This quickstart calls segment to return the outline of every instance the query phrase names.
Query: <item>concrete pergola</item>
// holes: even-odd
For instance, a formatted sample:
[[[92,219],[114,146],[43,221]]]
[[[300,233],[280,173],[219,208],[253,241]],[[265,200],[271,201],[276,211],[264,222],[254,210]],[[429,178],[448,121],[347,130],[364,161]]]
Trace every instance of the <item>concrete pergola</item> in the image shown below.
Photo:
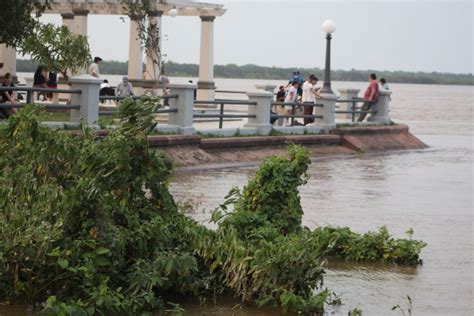
[[[156,24],[161,33],[162,27],[162,16],[169,15],[171,9],[177,9],[177,16],[195,16],[201,18],[201,35],[198,92],[198,98],[202,100],[213,100],[215,87],[214,80],[214,19],[223,15],[226,11],[223,5],[182,0],[153,0],[151,19],[149,22]],[[88,31],[88,15],[127,15],[127,8],[118,0],[52,0],[50,8],[46,10],[45,14],[60,14],[64,25],[68,27],[72,32],[86,36]],[[138,34],[137,21],[130,20],[130,35],[128,77],[132,80],[141,80],[143,72],[142,47]],[[5,63],[1,73],[8,72],[16,75],[16,54],[15,50],[0,44],[0,62]],[[154,72],[149,70],[156,66],[150,57],[146,57],[146,64],[147,70],[145,79],[151,80]]]

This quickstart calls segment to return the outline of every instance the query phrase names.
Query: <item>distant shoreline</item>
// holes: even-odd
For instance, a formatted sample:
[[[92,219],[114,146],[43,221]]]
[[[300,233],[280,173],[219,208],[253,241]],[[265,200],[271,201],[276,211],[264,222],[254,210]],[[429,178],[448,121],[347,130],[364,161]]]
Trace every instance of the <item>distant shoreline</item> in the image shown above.
[[[360,81],[365,82],[369,74],[373,72],[377,74],[379,78],[385,77],[389,83],[404,83],[419,84],[442,85],[455,85],[474,86],[474,76],[471,74],[458,74],[433,72],[429,73],[423,72],[390,71],[368,70],[353,70],[335,70],[331,72],[331,79],[335,81]],[[294,70],[299,70],[304,77],[306,77],[313,73],[322,80],[323,78],[323,70],[319,68],[289,68],[265,67],[254,65],[238,65],[231,64],[227,65],[215,65],[215,78],[242,79],[279,80],[287,80],[291,75]],[[173,77],[198,77],[199,67],[197,64],[186,64],[171,62],[167,62],[165,65],[166,72]],[[101,73],[105,75],[122,75],[127,73],[128,67],[128,62],[112,61],[104,61],[101,65]],[[34,72],[37,66],[36,62],[28,60],[17,60],[17,72]]]

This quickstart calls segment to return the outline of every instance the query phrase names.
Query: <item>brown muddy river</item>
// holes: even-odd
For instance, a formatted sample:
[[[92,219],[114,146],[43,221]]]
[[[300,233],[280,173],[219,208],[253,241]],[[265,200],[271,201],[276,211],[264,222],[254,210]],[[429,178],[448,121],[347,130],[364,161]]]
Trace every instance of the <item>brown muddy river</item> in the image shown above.
[[[400,304],[403,308],[407,308],[406,295],[413,299],[413,315],[474,315],[473,304],[473,238],[473,140],[472,135],[473,87],[414,85],[402,85],[392,84],[393,96],[392,116],[396,122],[408,123],[415,134],[431,147],[427,150],[331,157],[316,157],[310,169],[310,181],[300,189],[304,211],[304,224],[310,227],[325,225],[347,226],[358,232],[377,229],[385,224],[396,237],[406,237],[405,232],[409,227],[414,229],[414,238],[425,240],[429,245],[421,252],[424,264],[416,268],[394,266],[345,263],[332,264],[326,269],[325,286],[341,295],[343,305],[336,309],[329,310],[327,315],[347,315],[348,311],[356,307],[363,309],[363,315],[402,315],[401,311],[390,311],[394,305]],[[230,188],[234,186],[242,187],[255,171],[255,167],[230,168],[200,171],[189,173],[177,173],[171,186],[171,190],[178,201],[191,200],[199,204],[197,211],[190,216],[207,225],[211,210],[219,205]],[[205,309],[195,304],[182,304],[188,315],[279,315],[277,310],[233,309],[235,302],[231,300],[224,300],[216,306],[209,304]],[[0,307],[0,316],[32,315],[27,307]],[[221,80],[220,88],[252,86],[253,81]],[[335,83],[335,87],[363,87],[366,83]]]
[[[332,264],[327,270],[325,286],[340,294],[344,305],[336,309],[328,311],[328,315],[347,315],[348,311],[356,307],[362,309],[364,315],[403,315],[400,311],[390,311],[393,306],[399,304],[407,311],[406,295],[411,296],[413,303],[413,315],[474,315],[473,300],[474,253],[473,209],[473,121],[472,112],[474,108],[473,87],[392,84],[393,95],[392,116],[395,121],[408,124],[413,132],[431,148],[425,150],[396,152],[380,155],[367,154],[354,156],[327,157],[315,158],[309,172],[311,180],[300,190],[304,212],[304,224],[310,227],[326,225],[347,226],[359,232],[376,229],[385,224],[396,237],[404,238],[406,230],[410,227],[414,229],[414,238],[425,240],[429,245],[422,251],[423,265],[416,268],[381,265],[370,265],[347,263]],[[178,174],[172,185],[172,191],[178,200],[192,199],[200,204],[197,212],[191,216],[204,224],[208,222],[210,211],[219,205],[230,188],[234,186],[242,187],[255,171],[255,167],[232,168],[197,172],[190,174]],[[233,315],[229,307],[221,306],[218,311],[200,310],[201,315]],[[339,83],[335,87],[365,87],[365,83]],[[244,311],[242,315],[269,315],[251,309]]]

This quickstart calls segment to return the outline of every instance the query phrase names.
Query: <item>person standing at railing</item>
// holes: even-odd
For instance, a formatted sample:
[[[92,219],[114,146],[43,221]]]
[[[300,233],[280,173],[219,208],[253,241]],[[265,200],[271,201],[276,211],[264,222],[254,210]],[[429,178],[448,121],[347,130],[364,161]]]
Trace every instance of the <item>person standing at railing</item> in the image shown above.
[[[320,88],[315,87],[319,79],[315,75],[311,74],[307,80],[303,83],[302,90],[303,88],[302,102],[306,104],[304,104],[304,110],[303,115],[313,115],[313,110],[314,106],[306,103],[312,103],[313,105],[316,101],[316,97],[322,97],[319,93]],[[314,118],[304,118],[304,125],[306,125],[315,122]]]
[[[292,84],[287,94],[285,99],[285,103],[287,103],[291,104],[295,103],[298,95],[298,88],[299,82],[295,80]],[[285,105],[286,111],[285,115],[291,116],[293,114],[294,106],[290,105]],[[286,125],[290,125],[290,118],[288,117],[284,119],[284,124]]]
[[[15,103],[15,93],[12,91],[2,91],[1,94],[0,103],[13,104]],[[4,76],[4,81],[3,79],[2,87],[14,87],[13,80],[11,73],[6,73]],[[7,118],[16,111],[14,109],[0,108],[0,117],[3,118]]]
[[[369,85],[366,90],[364,94],[364,100],[367,102],[364,102],[361,111],[363,111],[360,115],[358,119],[358,122],[362,122],[365,118],[367,116],[367,112],[371,109],[373,102],[374,102],[378,99],[379,93],[379,84],[376,76],[373,72],[369,77]]]
[[[133,87],[131,83],[128,81],[128,77],[124,76],[121,83],[117,86],[117,96],[125,97],[132,96],[134,95],[133,91]]]
[[[48,74],[48,70],[46,66],[40,65],[37,68],[36,72],[34,74],[34,78],[33,87],[38,88],[47,88]],[[38,101],[39,100],[41,95],[45,100],[46,98],[46,94],[44,93],[38,92],[37,97]]]
[[[282,84],[277,93],[276,98],[276,102],[281,102],[282,104],[285,100],[286,93],[285,88]],[[284,105],[275,105],[274,112],[271,111],[271,115],[275,115],[275,111],[277,115],[285,115],[286,111]],[[277,120],[271,119],[272,124],[276,121],[278,126],[282,126],[283,124],[284,119],[282,118],[278,118],[276,119]]]
[[[98,78],[100,78],[99,64],[103,61],[102,60],[100,57],[96,57],[95,56],[94,61],[89,67],[88,70],[88,74],[91,76]]]

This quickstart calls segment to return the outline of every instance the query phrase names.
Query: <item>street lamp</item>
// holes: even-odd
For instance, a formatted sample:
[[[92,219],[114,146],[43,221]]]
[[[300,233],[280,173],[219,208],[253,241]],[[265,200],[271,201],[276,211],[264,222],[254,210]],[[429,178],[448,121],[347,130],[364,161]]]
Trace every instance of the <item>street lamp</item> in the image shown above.
[[[326,48],[326,54],[325,67],[324,82],[323,87],[320,93],[333,94],[333,92],[331,88],[330,71],[331,45],[332,33],[336,30],[336,26],[333,20],[326,20],[322,25],[322,29],[326,34],[326,41],[327,39]]]
[[[178,9],[177,11],[176,7],[173,7],[173,8],[169,10],[169,15],[174,18],[175,17],[176,17],[178,13]]]

